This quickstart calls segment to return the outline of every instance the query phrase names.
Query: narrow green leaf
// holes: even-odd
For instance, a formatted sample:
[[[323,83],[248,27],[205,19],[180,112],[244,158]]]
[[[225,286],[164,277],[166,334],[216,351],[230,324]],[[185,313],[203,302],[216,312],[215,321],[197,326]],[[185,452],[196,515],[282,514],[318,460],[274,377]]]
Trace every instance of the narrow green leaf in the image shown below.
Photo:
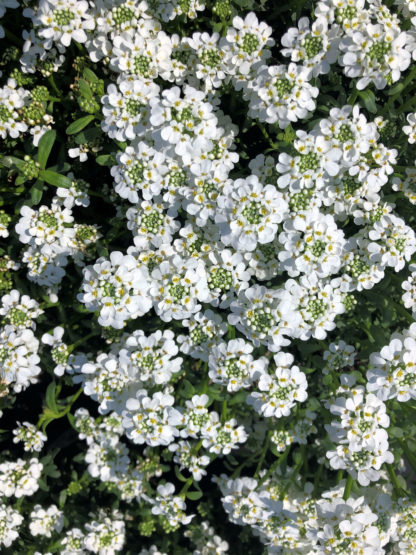
[[[66,130],[66,133],[70,135],[78,133],[84,129],[92,120],[94,120],[95,116],[91,115],[87,115],[78,119],[69,125]]]
[[[102,131],[97,127],[89,127],[77,135],[75,137],[75,142],[80,145],[83,144],[91,142],[102,134]],[[90,117],[92,116],[87,116]]]
[[[46,132],[41,138],[39,142],[38,149],[38,161],[40,165],[41,169],[45,169],[51,151],[56,138],[56,131],[52,129]]]
[[[186,482],[187,480],[179,470],[176,466],[174,468],[175,474],[178,480],[182,482]]]
[[[404,87],[403,83],[399,82],[388,90],[387,93],[388,96],[392,96],[396,94],[401,92],[404,88]]]
[[[69,178],[58,173],[50,170],[44,170],[40,172],[40,179],[41,179],[49,184],[59,187],[67,188],[71,187],[72,182]]]
[[[58,413],[58,409],[56,403],[55,397],[56,391],[56,382],[54,381],[48,385],[46,392],[45,401],[46,405],[52,412],[57,413]]]
[[[198,491],[189,491],[186,493],[186,497],[189,499],[194,501],[199,500],[202,496],[203,495],[202,492]]]
[[[30,190],[31,198],[33,205],[37,205],[41,201],[43,193],[43,185],[42,181],[38,180],[37,180]]]
[[[85,79],[86,80],[92,83],[95,83],[99,81],[98,77],[97,77],[93,71],[88,68],[85,68],[83,72],[83,76]]]
[[[358,96],[362,99],[365,107],[370,113],[376,113],[377,111],[377,106],[375,101],[375,97],[374,93],[370,90],[365,90],[363,91],[357,91]]]
[[[106,155],[101,155],[96,158],[96,161],[98,165],[103,166],[111,166],[115,164],[115,157],[109,154],[104,154]]]
[[[93,95],[91,90],[88,84],[84,79],[80,79],[79,84],[79,88],[81,95],[85,98],[89,100],[93,100]]]
[[[18,168],[18,169],[22,169],[25,163],[24,160],[22,160],[16,157],[10,156],[5,156],[0,159],[0,164],[6,167],[11,168],[14,166]]]

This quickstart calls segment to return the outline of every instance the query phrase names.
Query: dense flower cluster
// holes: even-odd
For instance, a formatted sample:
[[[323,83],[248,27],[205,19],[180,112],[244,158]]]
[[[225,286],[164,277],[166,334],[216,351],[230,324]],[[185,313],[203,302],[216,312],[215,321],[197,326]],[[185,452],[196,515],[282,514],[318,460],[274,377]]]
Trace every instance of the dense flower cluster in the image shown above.
[[[0,39],[11,42],[0,56],[0,225],[0,410],[7,444],[0,459],[0,547],[14,552],[112,555],[116,553],[212,555],[230,553],[379,555],[416,552],[416,528],[414,491],[416,382],[416,226],[415,111],[416,3],[412,0],[317,0],[309,18],[306,3],[296,7],[300,18],[278,35],[269,24],[291,9],[260,3],[223,0],[40,0],[36,2],[0,1]],[[26,27],[19,38],[14,32],[15,20]],[[255,3],[265,19],[250,11]],[[241,535],[226,523],[244,527]]]

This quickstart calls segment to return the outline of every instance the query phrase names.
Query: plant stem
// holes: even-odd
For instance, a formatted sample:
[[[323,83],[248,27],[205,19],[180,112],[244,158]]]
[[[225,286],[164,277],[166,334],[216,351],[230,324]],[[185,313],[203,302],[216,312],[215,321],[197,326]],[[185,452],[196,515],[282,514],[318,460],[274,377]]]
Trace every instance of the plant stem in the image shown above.
[[[51,86],[59,99],[62,95],[55,82],[54,79],[53,75],[51,75],[48,77],[48,81]]]
[[[266,440],[259,459],[254,476],[256,479],[258,476],[260,471],[266,454],[268,450],[269,445],[271,436],[273,432],[269,430],[267,433]]]
[[[344,489],[343,498],[345,501],[349,499],[354,482],[354,480],[351,475],[348,475],[347,481]]]
[[[280,464],[288,457],[290,450],[291,446],[289,445],[284,452],[272,465],[267,472],[258,483],[258,487],[264,483],[273,473]]]
[[[273,141],[270,136],[265,127],[262,123],[257,121],[256,123],[263,135],[270,145],[274,150],[278,150],[278,144]]]
[[[395,473],[393,466],[390,464],[385,464],[386,468],[393,486],[395,491],[398,496],[402,495],[404,493],[398,481],[397,475]]]

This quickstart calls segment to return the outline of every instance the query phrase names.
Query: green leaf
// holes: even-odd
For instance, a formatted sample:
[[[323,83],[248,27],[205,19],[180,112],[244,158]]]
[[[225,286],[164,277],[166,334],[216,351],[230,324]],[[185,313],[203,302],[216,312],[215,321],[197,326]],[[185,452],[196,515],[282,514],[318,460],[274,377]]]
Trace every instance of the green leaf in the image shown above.
[[[80,79],[79,84],[80,95],[89,100],[93,100],[93,95],[91,90],[88,84],[84,79]]]
[[[41,138],[39,142],[38,148],[38,152],[37,156],[41,169],[45,169],[51,151],[56,138],[56,131],[52,129],[46,132]]]
[[[31,198],[33,205],[37,205],[41,201],[43,193],[43,185],[42,181],[38,180],[37,180],[30,190]]]
[[[66,130],[66,133],[70,135],[78,133],[84,129],[95,117],[94,115],[88,115],[78,119],[69,125]]]
[[[102,135],[102,131],[97,127],[89,127],[91,128],[86,129],[77,135],[75,137],[75,142],[80,145],[83,144],[88,143],[92,141],[101,135]],[[88,116],[86,117],[90,117],[92,116]]]
[[[241,391],[237,393],[236,393],[228,403],[229,406],[234,406],[232,405],[244,403],[247,396],[247,392],[245,391]]]
[[[187,480],[179,470],[176,466],[174,468],[175,474],[178,480],[182,482],[186,482]]]
[[[22,160],[16,157],[10,156],[5,156],[0,159],[0,164],[4,166],[9,168],[13,168],[13,166],[18,167],[16,168],[21,169],[23,168],[25,163],[24,160]]]
[[[27,178],[23,175],[19,175],[16,177],[15,184],[17,186],[24,184],[27,180]]]
[[[71,179],[56,172],[49,170],[44,170],[40,172],[40,179],[41,179],[49,184],[53,185],[57,187],[70,188],[72,183]]]
[[[93,71],[88,68],[85,68],[83,72],[83,76],[85,79],[86,80],[92,83],[95,83],[99,81],[98,77],[97,77]]]
[[[202,492],[198,491],[189,491],[186,493],[186,497],[189,499],[194,501],[199,500],[202,496],[203,495]]]
[[[61,490],[59,497],[59,502],[58,500],[59,507],[61,510],[64,506],[67,498],[67,491],[65,490]]]
[[[362,91],[357,91],[358,96],[362,99],[365,107],[370,113],[377,113],[377,106],[375,101],[375,97],[374,93],[370,90],[366,90]]]
[[[52,381],[47,388],[46,392],[45,401],[47,407],[53,412],[57,414],[59,412],[56,403],[55,394],[56,396],[56,382]]]
[[[401,92],[404,88],[404,87],[403,83],[400,82],[398,83],[392,87],[387,91],[387,95],[390,96],[395,95]]]
[[[98,165],[103,166],[111,166],[115,164],[115,157],[109,154],[104,154],[106,155],[101,155],[96,158],[96,161]]]

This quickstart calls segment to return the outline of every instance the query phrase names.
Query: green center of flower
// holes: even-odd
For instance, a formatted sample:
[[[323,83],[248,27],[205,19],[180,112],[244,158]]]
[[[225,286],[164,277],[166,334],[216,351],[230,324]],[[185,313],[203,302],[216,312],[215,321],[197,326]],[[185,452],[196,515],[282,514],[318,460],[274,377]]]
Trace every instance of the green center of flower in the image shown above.
[[[39,221],[44,224],[49,228],[52,229],[57,229],[58,227],[58,221],[56,217],[54,216],[52,212],[46,211],[44,211],[39,214]]]
[[[141,366],[147,370],[152,370],[154,367],[155,363],[155,359],[153,355],[152,354],[148,354],[148,355],[143,356],[140,361]]]
[[[368,271],[369,269],[369,265],[365,263],[365,262],[359,255],[355,255],[353,260],[347,267],[348,272],[349,272],[352,277],[357,278]]]
[[[291,211],[296,212],[300,210],[306,210],[309,206],[312,192],[308,189],[304,189],[297,193],[292,194],[289,201],[289,206]]]
[[[276,80],[275,84],[275,88],[279,97],[283,97],[290,94],[295,84],[286,78],[280,78]]]
[[[22,168],[22,172],[27,179],[34,179],[38,177],[40,172],[40,167],[39,163],[34,160],[28,155],[27,154],[24,158],[24,163]]]
[[[147,56],[143,55],[137,55],[134,59],[133,65],[135,73],[144,77],[148,77],[149,76],[149,72],[150,64],[151,61]]]
[[[309,36],[311,37],[307,37],[304,41],[304,47],[307,59],[313,58],[315,56],[321,52],[323,44],[323,41],[321,37],[317,36]]]
[[[354,6],[348,6],[341,8],[336,8],[335,10],[335,14],[336,20],[339,24],[346,20],[350,20],[357,16],[357,8]]]
[[[313,244],[309,246],[309,249],[311,253],[314,257],[318,258],[324,253],[326,248],[326,244],[325,242],[320,240],[316,240]]]
[[[97,235],[97,231],[95,227],[84,224],[85,225],[80,225],[77,229],[75,235],[76,240],[83,242],[89,241],[95,239]]]
[[[230,444],[231,442],[231,434],[228,432],[224,430],[220,430],[217,435],[216,439],[216,443],[221,446],[223,447]]]
[[[188,289],[184,286],[180,284],[170,284],[168,288],[169,293],[172,298],[177,302],[183,299],[184,296],[188,293]]]
[[[221,57],[218,50],[213,48],[214,49],[206,49],[201,53],[200,58],[201,63],[210,67],[211,68],[218,68],[220,64],[221,60]]]
[[[116,297],[116,288],[114,284],[108,282],[104,284],[102,288],[102,293],[103,297],[117,298]]]
[[[8,356],[8,351],[4,346],[0,346],[0,364],[2,364],[7,360]]]
[[[131,9],[126,6],[120,6],[112,9],[111,14],[112,12],[113,19],[116,24],[120,26],[124,23],[131,21],[134,17],[135,13]]]
[[[304,172],[308,170],[317,170],[319,167],[319,157],[315,152],[311,152],[306,154],[300,155],[299,168],[300,172]]]
[[[232,272],[225,269],[220,267],[221,268],[212,268],[208,277],[208,285],[211,290],[216,289],[223,291],[228,291],[232,286]]]
[[[325,314],[327,308],[327,304],[321,299],[313,299],[308,302],[308,303],[306,308],[310,315],[310,319],[309,320],[313,322],[314,321]]]
[[[395,244],[395,248],[400,252],[403,252],[407,243],[406,238],[402,237],[401,238],[397,238],[394,243]]]
[[[275,321],[270,309],[264,308],[259,308],[252,311],[252,315],[248,320],[249,325],[252,330],[263,333],[267,333],[273,326]]]
[[[62,10],[58,10],[54,11],[54,18],[58,26],[66,26],[70,24],[71,22],[75,17],[74,13],[71,10],[67,9],[60,9]]]
[[[168,175],[168,182],[170,186],[177,187],[181,187],[185,185],[186,183],[186,172],[182,169],[175,171],[171,171]]]
[[[354,134],[349,124],[342,124],[340,127],[338,135],[336,137],[339,141],[343,143],[354,140],[355,135]]]
[[[373,209],[370,213],[369,218],[371,223],[374,223],[380,221],[384,213],[383,208],[384,207],[379,206],[378,207]]]
[[[202,326],[196,326],[194,329],[190,330],[189,334],[191,338],[192,343],[195,345],[200,345],[205,342],[210,338],[207,333],[203,330]]]
[[[350,176],[347,176],[342,180],[344,192],[347,195],[352,195],[361,187],[361,183],[357,181],[354,177]]]
[[[146,106],[138,100],[133,98],[130,98],[126,101],[125,106],[126,110],[131,116],[135,117],[141,114],[142,110]]]
[[[383,63],[387,54],[389,54],[391,49],[390,44],[383,40],[372,44],[368,51],[368,55],[371,60],[374,60],[381,64]]]
[[[11,220],[12,219],[4,210],[0,210],[0,225],[7,226]]]
[[[255,225],[259,224],[263,220],[262,208],[262,204],[259,202],[252,201],[243,208],[242,214],[247,220],[249,224]]]
[[[258,48],[259,44],[259,40],[257,36],[255,34],[251,33],[246,33],[243,38],[242,43],[242,50],[246,53],[250,55],[254,53]]]
[[[62,344],[55,347],[51,350],[51,356],[53,361],[57,364],[63,364],[67,362],[69,355],[68,349],[66,345]]]
[[[0,104],[0,121],[3,122],[7,122],[12,116],[12,112],[6,108],[3,104]]]
[[[157,233],[163,223],[164,219],[162,214],[156,210],[152,210],[142,216],[141,221],[141,226],[148,232],[153,234]]]
[[[227,378],[243,378],[247,373],[244,368],[239,362],[238,358],[234,357],[226,361],[224,365],[225,369],[225,374]]]
[[[25,311],[22,310],[17,308],[12,308],[9,312],[5,318],[6,322],[16,327],[26,326],[29,322],[30,324],[30,319]]]
[[[142,182],[143,181],[145,165],[139,160],[134,162],[132,166],[127,170],[127,174],[130,180],[133,184]]]

